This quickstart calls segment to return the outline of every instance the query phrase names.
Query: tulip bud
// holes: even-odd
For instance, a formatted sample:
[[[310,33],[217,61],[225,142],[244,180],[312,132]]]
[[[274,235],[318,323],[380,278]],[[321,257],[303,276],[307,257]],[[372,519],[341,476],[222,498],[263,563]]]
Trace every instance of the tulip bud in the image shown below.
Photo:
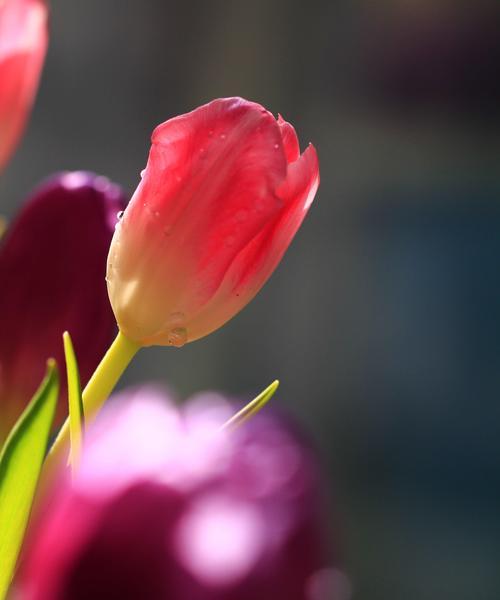
[[[14,149],[19,139],[35,96],[48,42],[47,23],[48,10],[45,0],[1,0],[0,5],[0,169],[4,166]]]
[[[61,480],[26,544],[24,566],[18,584],[20,596],[27,600],[126,599],[157,600],[326,600],[331,594],[311,595],[310,590],[318,586],[331,556],[325,551],[325,526],[321,503],[321,480],[315,454],[287,422],[273,413],[260,414],[232,434],[219,433],[219,427],[232,411],[217,398],[204,396],[188,403],[181,413],[157,391],[142,389],[107,406],[88,430],[80,470],[72,482],[69,477]]]
[[[258,104],[237,98],[215,100],[187,114],[176,117],[158,126],[153,133],[149,158],[140,183],[114,235],[108,259],[107,279],[109,296],[120,329],[125,336],[142,345],[181,345],[205,336],[225,323],[247,304],[261,288],[276,267],[299,227],[315,195],[319,181],[319,169],[315,149],[311,144],[301,156],[295,129],[280,117],[276,120],[271,113]]]
[[[63,365],[62,333],[66,330],[70,331],[74,342],[83,383],[89,379],[111,340],[115,329],[115,321],[108,301],[104,279],[106,257],[117,214],[124,207],[125,198],[120,188],[103,177],[83,172],[57,174],[39,186],[25,205],[0,242],[0,441],[4,438],[38,386],[43,375],[47,358],[53,356]],[[59,417],[66,412],[66,404],[63,400],[59,405],[61,411]]]

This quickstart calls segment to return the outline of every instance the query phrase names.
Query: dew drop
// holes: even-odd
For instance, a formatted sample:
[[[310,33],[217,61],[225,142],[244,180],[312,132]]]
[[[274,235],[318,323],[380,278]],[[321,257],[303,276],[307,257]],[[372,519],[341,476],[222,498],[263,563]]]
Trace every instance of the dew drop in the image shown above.
[[[143,169],[140,173],[140,178],[142,179],[144,176],[146,172],[146,169]]]
[[[187,332],[186,328],[182,327],[177,327],[169,331],[168,338],[168,344],[176,347],[180,347],[184,345],[187,341]]]
[[[172,225],[167,225],[169,226],[164,227],[163,232],[164,235],[168,237],[169,236],[173,233],[172,232],[173,228]]]
[[[274,149],[277,150],[279,149],[279,144],[277,143],[274,144]]]
[[[116,214],[118,220],[121,220],[124,214],[124,210],[120,211]]]
[[[155,214],[154,212],[155,217],[159,217],[160,216],[160,212],[159,211],[155,211]]]
[[[168,321],[169,325],[175,328],[175,327],[179,327],[183,325],[185,321],[185,314],[182,312],[174,312],[170,314]]]
[[[220,135],[220,139],[223,140],[227,139],[226,138],[226,133],[225,135],[224,133]]]
[[[213,130],[209,130],[208,135],[208,137],[212,137],[214,132]]]

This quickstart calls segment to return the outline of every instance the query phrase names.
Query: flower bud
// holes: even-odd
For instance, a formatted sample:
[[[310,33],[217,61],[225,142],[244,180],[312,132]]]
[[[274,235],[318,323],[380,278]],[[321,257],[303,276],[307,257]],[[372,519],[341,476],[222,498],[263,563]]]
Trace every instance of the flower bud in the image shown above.
[[[115,321],[106,295],[105,276],[106,258],[118,211],[124,210],[125,198],[120,188],[104,177],[84,172],[70,172],[53,176],[37,188],[0,241],[0,442],[4,438],[37,388],[43,376],[47,357],[55,357],[59,364],[63,364],[62,334],[66,329],[71,333],[79,363],[82,382],[86,383],[111,341],[115,328]],[[67,403],[61,399],[59,417],[67,412]]]
[[[48,10],[45,0],[2,0],[0,4],[0,169],[4,166],[18,142],[35,96],[48,42],[47,23]]]
[[[109,254],[107,274],[109,296],[119,327],[125,336],[142,345],[180,345],[204,336],[220,327],[246,305],[261,288],[278,264],[300,225],[313,199],[319,183],[319,169],[315,149],[311,144],[301,156],[295,129],[280,117],[276,119],[260,105],[240,98],[228,98],[215,100],[187,114],[176,117],[158,126],[153,133],[149,158],[140,183],[114,235]]]

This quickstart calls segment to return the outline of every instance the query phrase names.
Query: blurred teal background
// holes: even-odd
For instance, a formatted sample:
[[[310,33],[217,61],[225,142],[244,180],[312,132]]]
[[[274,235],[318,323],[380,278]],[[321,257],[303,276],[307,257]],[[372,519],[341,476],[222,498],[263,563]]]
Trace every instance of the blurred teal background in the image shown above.
[[[211,387],[249,398],[276,377],[283,381],[275,401],[293,411],[316,441],[329,477],[332,513],[340,523],[340,541],[355,600],[499,600],[500,589],[500,5],[495,1],[352,0],[299,2],[280,0],[185,2],[162,0],[87,0],[81,3],[53,0],[49,54],[38,99],[22,146],[0,181],[0,211],[11,217],[31,188],[48,173],[64,169],[86,169],[105,174],[133,192],[147,157],[150,133],[156,124],[218,96],[240,95],[259,102],[295,124],[303,147],[313,140],[320,157],[322,181],[317,200],[282,265],[254,302],[219,332],[184,348],[144,350],[131,368],[124,383],[149,379],[165,380],[185,396]]]

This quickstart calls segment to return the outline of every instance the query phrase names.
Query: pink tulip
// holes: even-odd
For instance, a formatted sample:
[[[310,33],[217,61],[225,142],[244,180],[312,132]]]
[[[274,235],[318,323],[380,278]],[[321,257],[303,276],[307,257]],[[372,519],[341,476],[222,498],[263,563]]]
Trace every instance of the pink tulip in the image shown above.
[[[53,356],[63,365],[62,333],[68,329],[73,337],[83,382],[87,381],[104,353],[113,335],[115,322],[107,297],[104,278],[106,256],[118,212],[124,208],[125,198],[120,188],[102,177],[81,171],[57,175],[41,185],[33,194],[0,242],[0,441],[4,438],[42,379],[47,358]],[[66,402],[59,402],[61,413],[66,412]]]
[[[0,0],[0,169],[4,167],[13,152],[21,136],[35,96],[48,42],[47,22],[48,12],[47,3],[43,0]]]
[[[229,320],[255,296],[277,266],[311,205],[319,183],[319,168],[315,149],[311,144],[302,155],[294,128],[280,117],[276,120],[271,113],[258,104],[239,98],[217,99],[187,114],[176,117],[158,126],[153,133],[149,159],[141,181],[114,236],[109,255],[107,275],[109,296],[121,331],[128,338],[142,345],[180,345],[207,335]]]
[[[320,474],[314,452],[285,420],[271,413],[260,415],[236,432],[222,434],[217,429],[233,410],[212,395],[192,400],[181,413],[157,390],[141,389],[108,405],[90,428],[77,478],[62,477],[26,546],[24,563],[17,587],[23,600],[135,599],[148,600],[337,600],[321,587],[328,562]]]

